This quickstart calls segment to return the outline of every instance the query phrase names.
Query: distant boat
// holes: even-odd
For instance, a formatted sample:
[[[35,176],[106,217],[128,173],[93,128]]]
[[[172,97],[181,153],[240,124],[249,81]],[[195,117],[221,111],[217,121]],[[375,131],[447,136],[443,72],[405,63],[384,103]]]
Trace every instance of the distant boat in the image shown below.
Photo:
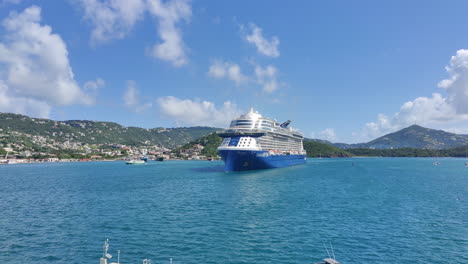
[[[148,157],[146,156],[142,157],[139,159],[142,160],[146,162],[148,161]]]
[[[156,161],[160,161],[160,162],[164,161],[164,157],[158,157],[157,156]]]
[[[466,158],[468,161],[468,150],[466,153]],[[466,162],[465,165],[465,167],[468,167],[468,162]]]
[[[436,161],[432,163],[434,164],[432,165],[436,166],[440,165],[440,162]],[[438,159],[438,155],[436,155],[436,159]]]
[[[339,262],[332,258],[327,258],[323,259],[323,262],[315,263],[316,264],[340,264]]]
[[[138,165],[145,164],[145,161],[143,160],[131,160],[124,162],[128,165]]]
[[[332,246],[330,243],[330,251],[324,246],[327,253],[329,257],[324,259],[323,258],[323,262],[314,263],[317,264],[339,264],[341,263],[337,261],[335,257],[334,251]]]

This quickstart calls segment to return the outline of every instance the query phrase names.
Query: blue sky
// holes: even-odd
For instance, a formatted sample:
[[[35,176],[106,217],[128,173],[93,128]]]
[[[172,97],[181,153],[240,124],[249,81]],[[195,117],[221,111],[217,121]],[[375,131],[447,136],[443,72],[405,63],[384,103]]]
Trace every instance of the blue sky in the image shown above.
[[[3,0],[0,5],[1,28],[0,35],[0,112],[13,112],[61,120],[84,119],[118,122],[123,125],[149,128],[202,125],[225,127],[230,119],[252,106],[262,114],[281,120],[292,119],[294,126],[307,136],[343,142],[361,142],[415,124],[461,133],[468,133],[468,49],[468,1],[296,1],[289,5],[282,1],[71,0],[65,1],[51,1]]]

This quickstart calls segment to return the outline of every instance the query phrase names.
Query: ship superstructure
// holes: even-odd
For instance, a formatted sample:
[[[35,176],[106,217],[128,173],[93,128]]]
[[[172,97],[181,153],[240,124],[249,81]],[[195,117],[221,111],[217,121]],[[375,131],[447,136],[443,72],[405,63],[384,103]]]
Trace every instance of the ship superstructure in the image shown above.
[[[290,127],[291,121],[280,123],[275,120],[263,116],[251,108],[249,112],[232,121],[229,128],[218,134],[225,139],[218,148],[218,151],[225,163],[225,171],[232,171],[273,168],[289,166],[304,163],[306,159],[306,153],[303,147],[303,135]]]

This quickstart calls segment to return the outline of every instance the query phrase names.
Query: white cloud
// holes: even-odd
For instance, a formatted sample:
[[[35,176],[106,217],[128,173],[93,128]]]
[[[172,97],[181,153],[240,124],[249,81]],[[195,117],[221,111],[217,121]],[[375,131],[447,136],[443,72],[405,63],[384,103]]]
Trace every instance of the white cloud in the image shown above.
[[[430,97],[419,97],[412,101],[408,101],[401,106],[400,111],[389,117],[383,114],[378,115],[377,121],[366,123],[366,124],[362,133],[355,133],[356,136],[360,134],[360,140],[366,140],[373,139],[388,133],[394,132],[405,127],[415,124],[423,126],[429,126],[435,128],[444,128],[445,125],[460,124],[464,122],[464,120],[468,120],[468,114],[458,114],[451,103],[439,93],[435,93]]]
[[[170,119],[175,121],[177,125],[198,125],[220,127],[227,127],[232,119],[240,115],[241,111],[238,109],[237,105],[232,103],[229,101],[224,102],[221,107],[217,108],[213,102],[197,100],[181,99],[171,96],[157,98],[157,102],[161,114]]]
[[[318,133],[319,138],[322,139],[327,140],[332,142],[336,142],[337,138],[336,134],[333,128],[326,128]]]
[[[245,34],[245,39],[250,43],[255,45],[259,53],[260,53],[266,56],[273,57],[278,57],[280,54],[278,47],[280,42],[278,37],[274,36],[269,40],[263,36],[262,29],[255,24],[251,23],[249,26],[250,33]]]
[[[278,72],[277,68],[271,65],[265,66],[267,67],[262,67],[256,64],[255,69],[255,73],[257,81],[257,82],[263,86],[263,91],[267,93],[271,93],[277,90],[280,86],[277,80],[276,76]]]
[[[447,91],[447,99],[448,103],[454,106],[458,114],[468,114],[468,50],[461,49],[457,51],[456,55],[452,56],[449,64],[446,69],[450,76],[450,78],[442,81],[439,84],[439,86]]]
[[[105,86],[105,81],[103,79],[99,78],[98,78],[94,81],[89,81],[84,84],[84,87],[83,85],[84,90],[93,91],[97,90],[101,87]]]
[[[123,96],[123,99],[126,106],[136,112],[141,112],[146,110],[152,107],[152,103],[148,102],[143,104],[140,102],[140,97],[139,92],[136,86],[136,82],[132,80],[128,80],[130,81],[127,81],[127,88]]]
[[[138,91],[136,87],[136,85],[134,81],[130,80],[131,81],[127,81],[127,89],[125,92],[123,97],[125,105],[128,107],[133,107],[137,105],[138,103]]]
[[[227,62],[215,61],[210,67],[208,73],[209,76],[220,79],[225,78],[235,82],[237,86],[248,81],[247,77],[241,73],[240,65]]]
[[[82,104],[94,104],[94,98],[83,92],[75,80],[68,58],[68,51],[64,42],[59,35],[53,33],[50,26],[40,24],[41,16],[41,8],[32,5],[21,13],[11,12],[2,24],[5,29],[0,47],[0,80],[2,87],[1,93],[2,111],[8,111],[46,117],[50,111],[51,106],[57,105]]]
[[[35,116],[35,117],[48,118],[51,110],[51,106],[45,102],[30,98],[24,97],[13,97],[8,94],[8,87],[4,83],[0,83],[0,112],[11,112],[16,113],[27,114]]]
[[[85,14],[84,18],[92,23],[94,27],[91,34],[91,39],[93,43],[100,43],[109,41],[113,39],[122,39],[130,32],[138,20],[142,20],[146,5],[144,0],[106,0],[102,1],[98,0],[79,0],[84,9]]]
[[[239,85],[251,82],[254,82],[262,86],[262,91],[266,93],[272,93],[280,88],[283,84],[279,83],[277,79],[278,69],[272,65],[268,65],[264,67],[254,64],[254,71],[253,76],[247,76],[242,74],[240,66],[237,64],[229,62],[224,62],[217,60],[209,67],[208,74],[211,77],[221,79],[226,78],[236,83],[236,85]]]
[[[444,97],[439,93],[435,93],[430,97],[420,97],[405,103],[401,106],[400,111],[389,117],[383,114],[379,114],[377,121],[367,123],[362,132],[353,134],[359,140],[364,141],[378,137],[414,124],[452,131],[463,132],[467,133],[466,127],[468,127],[468,50],[458,50],[455,56],[452,56],[449,64],[446,69],[451,78],[440,81],[438,86],[446,90],[448,96]]]
[[[181,31],[176,25],[181,21],[189,21],[192,13],[189,1],[182,0],[178,1],[175,0],[164,3],[160,0],[148,0],[149,9],[150,13],[158,19],[158,33],[162,41],[162,42],[154,45],[149,51],[150,55],[165,61],[171,62],[174,66],[179,67],[188,63],[188,59],[186,55],[186,50]]]
[[[192,14],[190,0],[172,0],[168,1],[156,0],[79,0],[84,10],[84,19],[88,21],[94,26],[91,35],[91,39],[94,44],[106,42],[115,39],[121,39],[125,38],[139,21],[144,19],[145,12],[148,11],[157,20],[158,28],[158,32],[161,42],[154,45],[148,49],[149,55],[162,60],[167,61],[178,67],[182,66],[188,63],[185,44],[182,38],[182,33],[178,25],[182,21],[189,22]]]

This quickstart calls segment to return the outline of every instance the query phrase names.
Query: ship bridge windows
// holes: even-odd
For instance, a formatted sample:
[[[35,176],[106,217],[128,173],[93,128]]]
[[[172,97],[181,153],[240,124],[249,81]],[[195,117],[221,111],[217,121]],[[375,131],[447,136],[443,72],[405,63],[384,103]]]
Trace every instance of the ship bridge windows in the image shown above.
[[[264,130],[273,131],[273,121],[267,120],[268,119],[264,119],[260,121],[258,127],[259,128]]]
[[[221,146],[228,146],[231,139],[232,138],[227,137],[229,138],[224,138],[223,143],[222,141]]]
[[[236,127],[244,127],[249,128],[253,126],[254,124],[253,120],[235,120],[231,122],[230,126],[231,128]]]

